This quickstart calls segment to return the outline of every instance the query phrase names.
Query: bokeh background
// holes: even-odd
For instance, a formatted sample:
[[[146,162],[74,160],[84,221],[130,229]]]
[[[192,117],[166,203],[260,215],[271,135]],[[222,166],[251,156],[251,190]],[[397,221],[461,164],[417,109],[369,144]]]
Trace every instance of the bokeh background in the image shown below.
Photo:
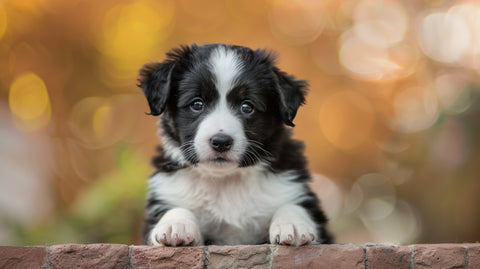
[[[139,242],[147,177],[153,170],[149,162],[159,141],[156,135],[156,118],[144,114],[149,111],[141,91],[136,86],[137,71],[145,62],[162,60],[166,51],[180,44],[220,42],[272,49],[278,52],[280,68],[311,83],[307,104],[301,108],[296,119],[295,136],[305,141],[311,169],[315,174],[312,186],[322,199],[338,242],[390,242],[403,243],[474,242],[480,239],[480,8],[479,1],[375,0],[261,0],[257,1],[237,0],[200,1],[190,0],[101,0],[1,0],[0,5],[0,244],[18,245],[105,242],[133,244]]]

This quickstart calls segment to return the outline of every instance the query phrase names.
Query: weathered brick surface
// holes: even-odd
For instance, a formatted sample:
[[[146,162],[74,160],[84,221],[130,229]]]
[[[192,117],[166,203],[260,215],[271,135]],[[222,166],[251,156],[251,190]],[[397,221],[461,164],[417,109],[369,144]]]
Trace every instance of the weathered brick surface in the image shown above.
[[[467,244],[468,250],[468,268],[472,268],[470,269],[476,268],[480,268],[480,244],[469,244],[468,246]]]
[[[87,245],[67,244],[65,245],[57,245],[49,247],[49,264],[51,269],[62,268],[67,268],[71,269],[78,268],[110,268],[121,269],[129,267],[129,249],[127,245],[105,244],[93,244]]]
[[[142,269],[147,268],[171,268],[200,269],[204,267],[205,256],[203,247],[160,247],[138,246],[133,246],[132,249],[133,263],[134,268]]]
[[[368,258],[366,263],[369,269],[410,269],[411,254],[410,247],[408,246],[378,245],[373,246],[367,246],[366,249]]]
[[[277,269],[304,268],[364,268],[364,250],[361,246],[350,244],[344,245],[327,245],[295,247],[277,246],[275,248],[273,262],[273,268]]]
[[[10,269],[23,268],[40,268],[46,264],[46,247],[41,246],[23,247],[12,247],[0,246],[0,268]]]
[[[271,263],[271,250],[269,245],[263,245],[259,246],[211,246],[207,249],[209,254],[208,261],[208,268],[217,269],[240,268],[268,268]]]
[[[466,255],[466,249],[464,246],[455,244],[442,244],[432,245],[426,244],[428,245],[414,245],[414,263],[416,269],[431,268],[441,269],[444,268],[466,268],[466,263],[465,259]]]
[[[373,269],[380,268],[384,269],[395,268],[405,269],[438,268],[459,268],[480,269],[480,242],[471,244],[441,244],[409,245],[405,246],[373,244],[361,245],[350,244],[320,245],[297,247],[270,245],[175,247],[132,246],[109,244],[97,244],[85,245],[71,244],[50,246],[14,247],[0,246],[0,269],[31,268],[51,269],[62,268],[124,268],[128,269],[145,268],[212,268],[289,268],[362,268]]]

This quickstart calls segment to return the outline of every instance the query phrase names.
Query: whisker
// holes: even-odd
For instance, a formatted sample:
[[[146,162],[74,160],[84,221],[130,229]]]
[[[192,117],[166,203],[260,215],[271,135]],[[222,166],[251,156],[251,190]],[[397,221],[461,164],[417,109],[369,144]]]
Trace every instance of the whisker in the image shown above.
[[[255,148],[260,150],[262,152],[268,157],[273,157],[273,154],[268,151],[264,148],[264,146],[261,142],[253,140],[248,139],[247,142],[249,142],[251,146]]]
[[[184,155],[186,160],[192,163],[195,163],[197,158],[196,159],[196,154],[194,146],[194,142],[193,139],[182,144],[180,147]]]

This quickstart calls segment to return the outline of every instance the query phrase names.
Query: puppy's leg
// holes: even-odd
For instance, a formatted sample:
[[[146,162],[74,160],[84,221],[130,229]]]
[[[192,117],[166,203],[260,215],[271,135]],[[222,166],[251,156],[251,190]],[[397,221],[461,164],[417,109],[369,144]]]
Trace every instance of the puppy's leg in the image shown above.
[[[297,246],[315,243],[319,236],[317,233],[317,227],[305,209],[297,205],[288,204],[278,208],[272,219],[269,232],[270,243],[275,244],[290,245]]]
[[[197,219],[191,211],[183,208],[173,208],[165,213],[160,220],[151,231],[149,237],[149,242],[151,245],[170,246],[202,245],[203,244],[200,231],[197,223]]]

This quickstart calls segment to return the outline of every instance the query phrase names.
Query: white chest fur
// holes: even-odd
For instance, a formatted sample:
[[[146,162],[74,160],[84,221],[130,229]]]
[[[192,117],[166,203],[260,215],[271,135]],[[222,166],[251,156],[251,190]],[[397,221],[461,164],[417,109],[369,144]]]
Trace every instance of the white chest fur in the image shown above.
[[[189,168],[178,171],[172,174],[159,173],[150,179],[150,186],[152,194],[173,207],[180,207],[190,210],[196,216],[201,231],[205,238],[209,238],[220,244],[243,243],[260,243],[268,239],[268,231],[271,219],[276,210],[283,205],[301,202],[305,189],[302,183],[294,182],[295,172],[288,172],[277,174],[264,170],[259,166],[247,168],[238,168],[235,173],[222,177],[207,176],[196,168]]]

